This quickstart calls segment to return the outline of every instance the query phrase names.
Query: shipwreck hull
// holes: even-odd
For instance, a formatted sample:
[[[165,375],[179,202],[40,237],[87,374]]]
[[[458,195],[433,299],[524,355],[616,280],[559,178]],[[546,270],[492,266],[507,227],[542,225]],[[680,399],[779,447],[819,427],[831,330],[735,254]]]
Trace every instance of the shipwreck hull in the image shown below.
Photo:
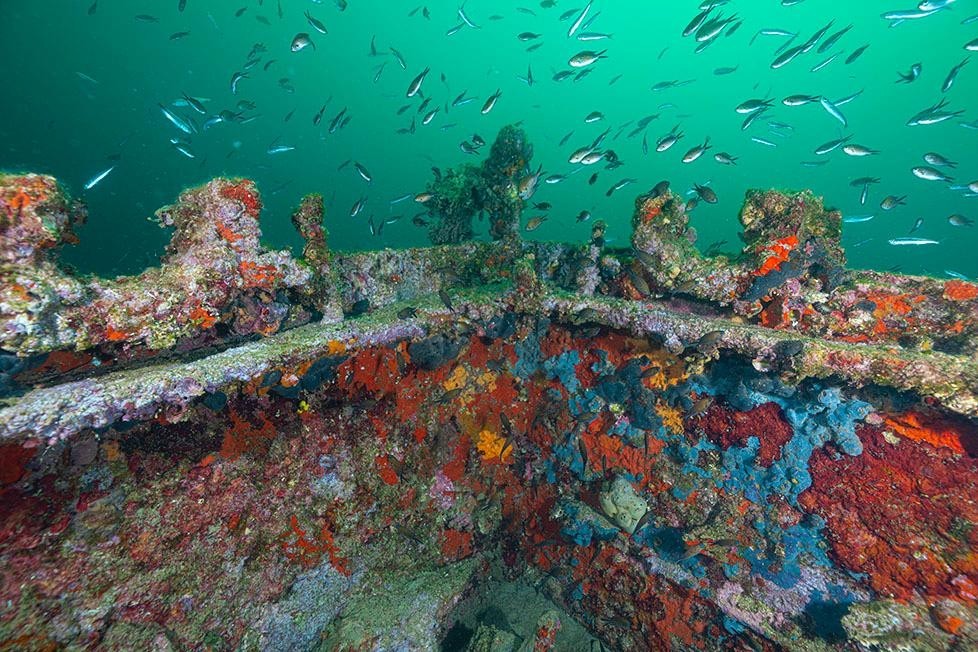
[[[746,246],[738,258],[701,256],[680,202],[668,191],[638,198],[632,250],[608,250],[600,236],[581,246],[520,242],[513,225],[495,224],[498,242],[449,244],[429,249],[344,254],[328,251],[319,199],[306,199],[293,220],[308,243],[301,259],[259,246],[257,189],[225,179],[189,192],[160,218],[179,229],[162,267],[128,279],[78,279],[60,270],[51,250],[66,239],[71,205],[49,177],[4,176],[3,399],[0,422],[0,649],[436,649],[449,638],[456,649],[560,649],[560,619],[574,620],[611,650],[966,649],[978,645],[978,461],[975,338],[978,285],[844,270],[837,216],[806,192],[749,195],[742,217]],[[527,631],[485,621],[472,636],[449,635],[460,611],[499,578],[531,586],[558,606]],[[138,298],[148,283],[173,300],[152,306]],[[227,285],[194,293],[194,283],[217,278]]]

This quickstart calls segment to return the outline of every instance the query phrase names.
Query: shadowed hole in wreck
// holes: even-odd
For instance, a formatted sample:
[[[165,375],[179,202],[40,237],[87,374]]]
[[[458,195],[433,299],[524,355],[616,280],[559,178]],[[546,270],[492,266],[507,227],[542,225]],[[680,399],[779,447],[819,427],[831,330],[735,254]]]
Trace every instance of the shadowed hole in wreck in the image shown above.
[[[441,652],[465,652],[475,632],[461,622],[457,621],[448,631],[442,640],[441,645]]]
[[[846,631],[842,623],[842,619],[850,611],[850,605],[846,603],[838,603],[816,601],[809,603],[801,620],[802,627],[806,633],[817,637],[830,644],[840,644],[845,642],[848,638]]]

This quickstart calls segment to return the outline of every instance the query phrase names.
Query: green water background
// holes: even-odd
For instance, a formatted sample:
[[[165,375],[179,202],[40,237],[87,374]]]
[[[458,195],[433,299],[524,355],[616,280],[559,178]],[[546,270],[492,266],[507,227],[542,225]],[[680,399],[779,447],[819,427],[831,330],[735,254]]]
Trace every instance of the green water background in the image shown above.
[[[642,134],[607,141],[627,165],[611,172],[594,165],[558,185],[544,185],[533,199],[553,203],[548,219],[530,238],[584,241],[591,228],[574,220],[583,209],[608,222],[611,245],[627,245],[634,196],[665,178],[680,192],[707,181],[720,197],[720,204],[699,206],[693,216],[703,247],[723,238],[737,248],[738,212],[746,188],[811,188],[847,214],[877,214],[871,222],[844,226],[850,265],[942,276],[945,269],[978,278],[977,228],[950,227],[945,218],[954,212],[978,219],[978,200],[910,175],[925,152],[936,151],[961,164],[950,173],[965,183],[978,179],[978,132],[959,126],[978,117],[978,63],[966,64],[950,93],[939,89],[950,68],[967,56],[963,45],[978,36],[978,23],[960,24],[978,10],[978,1],[958,0],[953,10],[891,28],[879,13],[915,2],[811,0],[786,8],[777,0],[733,0],[722,11],[741,15],[745,24],[698,55],[681,33],[699,3],[597,0],[592,10],[602,12],[590,30],[614,33],[612,40],[583,43],[565,36],[571,21],[558,22],[558,15],[584,3],[562,0],[548,10],[535,1],[468,0],[465,11],[482,27],[445,35],[458,21],[455,1],[428,1],[431,19],[408,15],[417,1],[350,0],[344,13],[331,1],[282,0],[283,18],[277,16],[276,0],[190,0],[181,14],[176,1],[99,0],[94,16],[87,13],[91,0],[4,0],[0,5],[0,139],[0,169],[53,173],[90,205],[90,222],[80,230],[81,245],[67,248],[62,258],[82,270],[106,275],[133,272],[156,262],[170,236],[147,218],[185,188],[221,174],[251,177],[264,192],[263,232],[266,243],[275,248],[300,244],[288,218],[303,193],[320,192],[326,196],[331,245],[341,250],[426,245],[426,231],[410,224],[419,207],[411,201],[389,206],[390,199],[423,190],[433,164],[443,168],[473,160],[457,147],[476,132],[490,142],[500,126],[521,120],[547,173],[569,173],[568,154],[610,127],[614,136],[624,122],[661,112],[648,128],[649,155],[641,153]],[[158,110],[185,93],[207,100],[208,112],[233,109],[240,98],[256,102],[258,119],[246,125],[224,123],[193,137],[194,161],[180,155],[168,141],[179,133]],[[810,52],[779,71],[769,68],[782,37],[752,36],[763,27],[799,31],[799,43],[829,21],[854,27],[829,53]],[[464,90],[480,100],[442,113],[411,136],[395,134],[415,116],[415,107],[400,116],[407,85],[426,65],[433,69],[422,89],[442,108]],[[755,96],[777,98],[770,118],[793,125],[786,138],[771,134],[764,119],[745,132],[733,107]],[[817,105],[788,109],[779,100],[795,93],[823,94],[836,100],[862,89],[863,95],[843,108],[851,127],[846,131]],[[799,162],[818,159],[813,148],[844,133],[882,154],[859,160],[834,151],[827,166],[806,169]],[[581,82],[551,80],[578,50],[606,48],[609,54]],[[966,115],[935,126],[906,128],[907,118],[943,97]],[[708,137],[716,149],[740,157],[736,167],[724,167],[707,155],[689,166],[680,163],[683,152]],[[228,82],[257,41],[269,49],[233,96]],[[920,216],[925,222],[916,235],[942,241],[935,247],[892,247],[885,240],[905,235]],[[666,154],[654,152],[655,141],[678,123],[687,136]],[[848,181],[859,176],[881,177],[865,207]],[[122,155],[116,170],[92,190],[82,191],[84,182],[110,165],[113,153]],[[921,61],[923,76],[911,85],[895,85],[896,73]],[[296,32],[309,32],[317,47],[293,54],[288,46]],[[908,195],[907,205],[884,214],[878,204],[886,194]],[[328,135],[329,121],[345,106],[353,119],[346,129]],[[371,213],[376,220],[405,215],[374,238],[365,223]],[[350,158],[369,168],[375,180],[367,185],[350,167],[336,169]],[[541,47],[531,54],[516,35],[528,31],[543,34]],[[652,93],[652,84],[670,80],[697,80],[684,87]],[[492,113],[480,115],[483,100],[498,88],[503,94]],[[306,9],[327,25],[329,35],[317,34],[305,20]],[[627,176],[639,180],[608,199],[607,188]],[[351,205],[365,195],[368,208],[357,218],[348,217]],[[841,56],[817,74],[808,70],[837,50]],[[276,156],[265,153],[273,141],[298,148]],[[871,47],[850,66],[842,60],[864,43]],[[389,45],[404,53],[406,71],[390,56]],[[518,79],[531,65],[536,82],[531,88]],[[597,109],[606,119],[585,125],[584,116]],[[777,149],[753,143],[751,135],[778,142]],[[734,75],[714,76],[720,66],[738,66]],[[311,119],[331,96],[320,126]],[[135,14],[154,14],[159,23],[137,22]],[[171,32],[191,31],[186,39],[169,41]],[[382,57],[368,56],[372,36]],[[575,134],[562,149],[557,142],[572,129]],[[593,171],[601,171],[595,186],[586,182]],[[175,112],[204,120],[185,107]],[[287,77],[294,94],[279,86]]]

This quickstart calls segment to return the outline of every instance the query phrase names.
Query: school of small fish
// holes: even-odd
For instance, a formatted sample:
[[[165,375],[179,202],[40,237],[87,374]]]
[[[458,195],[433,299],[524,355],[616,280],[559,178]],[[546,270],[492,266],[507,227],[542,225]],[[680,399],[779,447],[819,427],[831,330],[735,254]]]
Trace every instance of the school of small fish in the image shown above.
[[[661,41],[668,44],[647,68],[661,80],[647,82],[648,104],[633,108],[640,117],[610,126],[606,108],[596,106],[603,94],[586,79],[597,70],[614,71],[617,63],[640,55],[615,47],[614,33],[602,30],[610,13],[628,12],[628,8],[610,0],[544,0],[505,11],[485,0],[413,6],[398,20],[408,30],[420,19],[433,38],[459,42],[464,31],[485,30],[497,23],[511,27],[511,39],[531,56],[525,70],[497,71],[490,51],[484,55],[496,78],[475,89],[454,90],[439,61],[417,61],[408,50],[363,34],[367,56],[377,61],[372,77],[356,83],[364,90],[396,75],[402,80],[399,97],[377,92],[375,102],[403,122],[396,135],[410,136],[424,129],[458,130],[472,135],[457,143],[462,154],[475,157],[484,151],[485,116],[514,95],[501,80],[509,76],[530,88],[544,84],[570,87],[581,110],[578,124],[556,144],[567,156],[521,172],[514,189],[536,212],[522,227],[530,233],[549,221],[583,222],[599,207],[591,204],[562,217],[553,212],[551,202],[531,202],[538,192],[586,170],[588,187],[611,175],[600,187],[608,198],[630,185],[647,183],[649,165],[626,163],[619,150],[637,156],[638,146],[611,147],[620,137],[640,143],[641,156],[654,160],[656,171],[684,165],[699,171],[715,163],[686,193],[686,209],[721,202],[710,177],[732,169],[757,146],[774,151],[796,132],[790,118],[808,111],[824,114],[825,142],[811,149],[814,159],[782,163],[817,168],[838,156],[859,159],[865,174],[850,181],[851,190],[839,189],[840,198],[858,196],[859,206],[879,208],[845,216],[845,224],[861,224],[905,206],[916,193],[951,192],[966,198],[978,198],[978,170],[961,176],[958,163],[936,151],[920,152],[918,161],[901,179],[878,169],[881,155],[900,146],[898,134],[889,142],[865,142],[848,116],[865,96],[851,67],[873,50],[873,40],[864,41],[856,28],[830,19],[810,33],[778,27],[777,20],[807,0],[769,0],[769,25],[750,24],[736,9],[761,0],[713,0],[663,3],[662,12],[689,12],[685,27]],[[253,87],[272,79],[286,95],[299,92],[290,75],[290,57],[332,60],[352,55],[334,50],[331,42],[342,27],[349,0],[313,0],[296,15],[292,0],[255,0],[233,12],[233,20],[250,16],[266,27],[275,19],[292,36],[277,43],[255,43],[237,68],[228,72],[226,89],[207,88],[207,95],[232,97],[233,106],[216,110],[217,100],[184,92],[176,100],[156,102],[162,120],[170,126],[169,144],[179,156],[196,159],[195,138],[209,130],[273,119],[262,115]],[[729,104],[729,121],[739,121],[744,136],[740,144],[719,142],[718,134],[686,133],[680,99],[686,88],[702,90],[710,84],[656,64],[676,42],[689,45],[687,56],[710,57],[717,43],[739,34],[754,52],[770,53],[769,75],[790,76],[802,92],[780,97],[763,91],[769,80],[744,80],[746,90],[741,98],[714,97],[715,102]],[[946,46],[963,49],[961,61],[948,70],[932,71],[928,51],[918,51],[908,37],[906,65],[894,70],[892,93],[927,85],[930,105],[900,119],[906,129],[959,124],[962,138],[974,138],[978,121],[964,118],[978,96],[965,94],[975,87],[968,56],[978,49],[978,39]],[[978,15],[958,16],[971,0],[921,0],[911,7],[881,11],[880,18],[888,27],[906,30],[905,24],[935,25],[951,12],[962,25],[978,24]],[[375,236],[404,217],[392,215],[395,206],[412,201],[421,208],[434,197],[406,187],[396,198],[374,203],[365,192],[347,212]],[[888,244],[895,247],[941,245],[927,230],[941,218],[954,227],[972,227],[975,221],[958,212],[947,217],[914,215],[913,226],[903,233],[895,220]],[[326,92],[309,119],[320,140],[350,127],[355,118],[350,107]],[[846,95],[818,92],[826,74],[857,80]],[[350,171],[369,188],[376,179],[356,153],[337,168]],[[306,141],[286,142],[277,137],[264,148],[267,156],[279,157],[310,146]],[[83,185],[87,192],[106,180],[121,164],[117,157]],[[712,71],[715,77],[738,76],[741,64],[719,61]],[[160,24],[156,14],[135,14],[137,23]],[[218,8],[198,2],[216,28]],[[170,33],[170,42],[192,38],[192,29]],[[425,210],[409,219],[414,226],[428,226]],[[564,54],[548,54],[545,46],[561,41]],[[92,86],[100,82],[81,71],[77,76]],[[522,16],[533,17],[533,30],[520,25]],[[552,69],[548,79],[535,76],[533,70]],[[99,0],[87,7],[89,16],[98,14]],[[188,0],[176,1],[178,14],[187,10]],[[606,84],[613,87],[624,74],[613,74]],[[387,207],[390,217],[378,217],[379,206]],[[281,118],[284,124],[293,119],[294,109]],[[612,171],[628,166],[632,175]],[[962,162],[962,172],[977,159]],[[367,121],[356,128],[373,129]],[[687,112],[704,108],[686,105]]]

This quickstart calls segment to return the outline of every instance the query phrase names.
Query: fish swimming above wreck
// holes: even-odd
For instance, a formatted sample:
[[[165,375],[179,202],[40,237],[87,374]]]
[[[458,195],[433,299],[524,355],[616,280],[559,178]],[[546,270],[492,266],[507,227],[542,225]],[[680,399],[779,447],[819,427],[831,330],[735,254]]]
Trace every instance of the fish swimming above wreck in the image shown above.
[[[389,6],[378,2],[247,0],[232,8],[192,0],[122,5],[93,1],[74,7],[3,6],[9,99],[0,107],[0,569],[0,649],[493,650],[964,650],[978,644],[978,381],[978,263],[973,255],[978,169],[973,142],[978,68],[969,59],[978,20],[965,0],[928,0],[903,7],[721,0],[683,4],[540,1]],[[57,27],[60,47],[41,61],[27,36]]]

